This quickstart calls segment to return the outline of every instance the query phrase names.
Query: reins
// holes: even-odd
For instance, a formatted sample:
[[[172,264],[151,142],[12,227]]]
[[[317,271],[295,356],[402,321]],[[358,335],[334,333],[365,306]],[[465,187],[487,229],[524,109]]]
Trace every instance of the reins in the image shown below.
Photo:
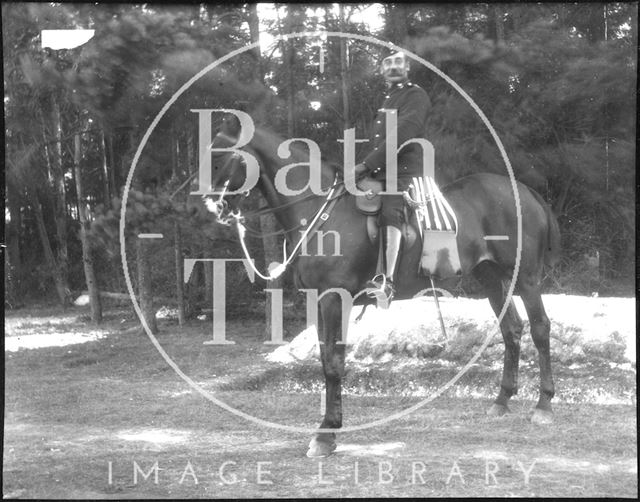
[[[311,193],[301,198],[272,207],[268,205],[263,206],[253,211],[244,214],[244,218],[249,218],[271,214],[274,214],[285,209],[318,197],[316,193]],[[268,237],[282,235],[286,235],[294,232],[305,226],[301,223],[289,229],[280,229],[273,232],[265,233],[245,225],[245,230],[252,235],[258,237]],[[189,176],[170,196],[169,199],[172,199],[188,185],[198,174],[197,170]],[[337,181],[337,176],[333,186],[326,190],[329,190],[344,183],[342,181]],[[340,195],[344,195],[343,191]]]
[[[270,214],[274,214],[285,209],[318,197],[316,193],[311,193],[303,197],[274,207],[272,207],[267,205],[257,209],[257,210],[245,213],[244,217],[247,218],[266,215]],[[273,232],[264,233],[245,225],[245,229],[251,234],[257,237],[264,237],[282,235],[286,235],[304,227],[302,223],[288,229],[280,229]]]
[[[281,276],[288,266],[297,256],[300,249],[307,240],[311,231],[316,230],[322,226],[329,218],[332,209],[339,198],[346,192],[340,190],[343,184],[336,175],[334,182],[327,195],[321,207],[317,211],[290,254],[287,253],[286,244],[286,239],[283,243],[283,263],[272,263],[269,268],[269,275],[264,275],[255,267],[254,262],[250,255],[245,242],[245,237],[247,229],[243,222],[245,217],[238,212],[230,215],[235,221],[242,249],[248,262],[255,273],[264,280],[273,280]],[[301,202],[307,198],[316,197],[316,193],[303,199],[299,199],[293,202]],[[283,206],[279,206],[271,209],[275,210]],[[301,224],[298,228],[305,226],[305,224]],[[285,234],[293,230],[284,231]],[[287,205],[294,205],[290,203]]]

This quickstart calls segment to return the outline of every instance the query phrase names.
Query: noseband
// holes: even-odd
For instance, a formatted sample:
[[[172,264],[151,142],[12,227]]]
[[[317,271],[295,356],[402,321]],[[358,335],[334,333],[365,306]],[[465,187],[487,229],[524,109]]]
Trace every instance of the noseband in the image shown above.
[[[242,217],[240,209],[231,210],[229,203],[225,199],[229,194],[227,193],[229,189],[230,178],[227,178],[219,195],[218,199],[214,201],[210,197],[203,195],[204,202],[208,210],[214,214],[217,222],[224,225],[228,225]],[[229,173],[229,177],[234,170],[243,165],[246,167],[244,160],[240,154],[234,152],[229,155],[221,169],[221,173]],[[233,140],[225,134],[220,133],[218,134],[226,139]],[[248,197],[250,191],[248,190],[243,193],[244,197]]]

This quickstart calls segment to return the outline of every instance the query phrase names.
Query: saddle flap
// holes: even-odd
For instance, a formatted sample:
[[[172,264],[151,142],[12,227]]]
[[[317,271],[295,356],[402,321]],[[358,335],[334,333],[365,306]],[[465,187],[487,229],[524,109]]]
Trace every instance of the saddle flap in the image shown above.
[[[423,233],[423,248],[420,263],[420,269],[422,273],[428,276],[433,276],[442,279],[462,274],[462,270],[458,250],[457,241],[455,233],[435,230],[425,230]]]
[[[409,191],[404,193],[405,200],[408,206],[414,209],[423,242],[422,256],[420,262],[420,269],[425,275],[443,278],[459,275],[462,273],[457,243],[458,222],[454,211],[431,177],[414,178]]]

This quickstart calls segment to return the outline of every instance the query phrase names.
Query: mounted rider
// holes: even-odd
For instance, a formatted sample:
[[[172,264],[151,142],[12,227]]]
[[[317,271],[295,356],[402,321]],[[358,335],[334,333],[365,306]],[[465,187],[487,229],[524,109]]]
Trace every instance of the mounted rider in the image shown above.
[[[386,120],[389,115],[382,110],[397,110],[397,145],[399,146],[414,138],[424,138],[427,115],[431,105],[429,97],[423,89],[409,81],[408,73],[410,68],[409,60],[403,52],[396,52],[382,59],[380,71],[385,80],[387,89],[385,99],[376,116],[369,143],[372,148],[361,163],[355,166],[355,177],[369,176],[386,184],[387,178],[387,168],[386,164],[387,144]],[[423,156],[422,147],[415,142],[410,142],[397,152],[397,194],[382,194],[382,206],[380,218],[380,225],[385,228],[385,273],[377,275],[367,283],[367,287],[375,288],[390,301],[395,294],[394,276],[402,241],[402,225],[405,221],[403,191],[408,189],[414,176],[423,176]]]

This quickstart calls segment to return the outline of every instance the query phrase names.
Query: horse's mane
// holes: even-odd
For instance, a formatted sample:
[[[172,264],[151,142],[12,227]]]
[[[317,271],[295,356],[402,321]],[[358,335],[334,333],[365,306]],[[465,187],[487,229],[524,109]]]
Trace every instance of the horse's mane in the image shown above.
[[[264,127],[256,127],[253,138],[250,144],[266,161],[279,166],[284,166],[296,162],[307,162],[309,159],[309,152],[307,147],[298,142],[289,143],[288,150],[292,156],[283,159],[278,156],[277,151],[278,147],[286,138]],[[337,163],[321,159],[321,163],[323,170],[327,170],[326,175],[333,179],[338,172],[342,172],[342,166]]]

